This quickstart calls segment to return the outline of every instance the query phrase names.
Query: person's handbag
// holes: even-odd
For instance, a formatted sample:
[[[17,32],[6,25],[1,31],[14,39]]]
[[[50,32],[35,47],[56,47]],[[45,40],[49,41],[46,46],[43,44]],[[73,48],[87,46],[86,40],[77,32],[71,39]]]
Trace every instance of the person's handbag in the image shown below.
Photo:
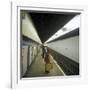
[[[50,71],[53,67],[53,64],[51,63],[46,63],[45,66],[46,71]]]

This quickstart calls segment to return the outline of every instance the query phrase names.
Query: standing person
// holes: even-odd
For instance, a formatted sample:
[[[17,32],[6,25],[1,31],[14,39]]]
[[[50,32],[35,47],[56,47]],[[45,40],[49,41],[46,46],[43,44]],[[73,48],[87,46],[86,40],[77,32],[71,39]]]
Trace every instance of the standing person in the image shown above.
[[[47,47],[43,45],[41,45],[42,51],[42,58],[44,59],[47,53]]]
[[[52,64],[50,62],[50,54],[48,48],[46,46],[42,45],[42,58],[44,59],[45,65],[45,72],[48,73],[49,73],[52,68]]]
[[[50,61],[51,58],[49,50],[48,50],[46,46],[46,52],[44,60],[45,62],[45,72],[47,73],[51,72],[50,71],[53,67],[52,63]]]
[[[44,58],[45,54],[45,50],[44,45],[41,46],[42,50],[42,58]]]

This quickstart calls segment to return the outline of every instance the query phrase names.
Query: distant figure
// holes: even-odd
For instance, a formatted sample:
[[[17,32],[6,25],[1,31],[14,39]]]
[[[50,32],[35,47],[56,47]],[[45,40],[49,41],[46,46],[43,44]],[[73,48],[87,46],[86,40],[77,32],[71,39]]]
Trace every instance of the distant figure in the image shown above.
[[[42,48],[42,58],[46,58],[45,57],[47,53],[47,47],[43,45],[41,46]]]

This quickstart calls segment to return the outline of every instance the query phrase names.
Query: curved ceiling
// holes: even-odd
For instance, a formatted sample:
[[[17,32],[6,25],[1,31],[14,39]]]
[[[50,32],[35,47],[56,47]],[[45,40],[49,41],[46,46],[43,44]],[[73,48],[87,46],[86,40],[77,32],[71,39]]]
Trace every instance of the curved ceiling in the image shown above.
[[[43,44],[47,39],[48,41],[48,37],[49,38],[61,28],[69,21],[77,14],[75,13],[50,13],[42,12],[44,13],[38,12],[29,12],[29,14],[31,17],[34,25],[40,38]]]

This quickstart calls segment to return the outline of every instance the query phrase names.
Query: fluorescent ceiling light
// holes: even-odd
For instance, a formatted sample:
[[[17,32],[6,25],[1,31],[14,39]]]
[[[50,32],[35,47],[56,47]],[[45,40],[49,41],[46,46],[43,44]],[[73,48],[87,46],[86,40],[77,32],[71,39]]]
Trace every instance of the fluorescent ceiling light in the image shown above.
[[[65,27],[63,27],[59,30],[52,36],[48,39],[45,43],[49,42],[61,36],[74,30],[75,30],[75,29],[80,27],[80,15],[75,16],[73,19],[72,19],[65,25],[63,26]]]

